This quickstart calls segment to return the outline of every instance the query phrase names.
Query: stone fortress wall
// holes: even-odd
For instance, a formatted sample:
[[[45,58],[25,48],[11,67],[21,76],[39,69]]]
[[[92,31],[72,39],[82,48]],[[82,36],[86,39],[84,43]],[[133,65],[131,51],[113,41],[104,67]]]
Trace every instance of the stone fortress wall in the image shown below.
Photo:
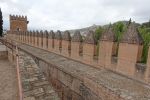
[[[150,85],[150,48],[148,55],[147,64],[144,64],[140,63],[141,59],[143,45],[143,41],[141,37],[133,23],[131,23],[128,27],[127,31],[123,34],[123,37],[118,47],[119,48],[117,51],[117,44],[115,41],[115,35],[110,26],[102,35],[99,42],[99,49],[97,49],[96,43],[93,31],[87,31],[87,35],[83,41],[82,37],[79,31],[76,31],[72,37],[71,37],[69,32],[67,31],[63,32],[59,31],[55,32],[51,31],[50,32],[46,31],[29,31],[25,30],[21,31],[11,30],[7,32],[7,40],[11,42],[15,40],[18,44],[19,43],[27,45],[46,51],[59,55],[63,57],[68,58],[74,61],[79,62],[88,66],[92,66],[94,68],[107,70],[111,72],[117,73],[126,77],[134,79],[146,84]],[[56,68],[50,65],[50,69],[52,67],[53,69],[51,73],[48,74],[53,74],[54,79],[57,75],[55,76],[56,72],[62,71],[58,74],[62,73],[61,77],[63,77],[62,82],[64,82],[64,84],[71,84],[69,82],[71,76],[67,74],[67,72],[59,70]],[[89,88],[95,92],[93,93],[100,93],[97,91],[101,90],[93,86],[97,86],[95,82],[91,81],[92,79],[87,78],[87,80],[85,77],[87,83],[85,83],[88,87]],[[8,58],[9,58],[11,62],[13,62],[11,58],[15,59],[14,57],[10,57],[14,54],[11,50],[8,50]],[[46,63],[42,61],[39,61],[39,65],[43,66],[43,70],[48,67],[47,62],[45,65],[40,63]],[[102,93],[105,91],[104,95],[109,94],[113,95],[113,93],[106,91],[102,89]],[[62,84],[53,80],[51,81],[56,85]],[[78,93],[77,88],[79,87],[77,86],[72,89]],[[109,96],[109,100],[121,100],[119,99],[114,99],[110,97]],[[105,98],[104,100],[108,100],[101,94],[100,97]],[[67,86],[65,89],[71,85],[65,85]],[[57,89],[60,86],[56,86]],[[85,99],[87,100],[91,100],[92,99]],[[121,98],[122,97],[117,97],[117,98]],[[94,99],[92,100],[97,100],[98,99]],[[29,51],[30,53],[30,49],[28,49]],[[73,100],[77,100],[79,99],[75,99]],[[98,71],[94,72],[97,73]],[[74,85],[76,84],[71,83]],[[47,70],[44,71],[47,72]],[[74,83],[74,78],[73,81]],[[76,82],[79,83],[81,82]],[[74,96],[77,97],[79,96]]]
[[[55,32],[51,31],[50,32],[46,31],[17,31],[8,31],[8,37],[15,40],[16,41],[30,45],[39,48],[52,52],[56,53],[65,57],[90,65],[97,68],[103,68],[131,77],[147,83],[150,83],[150,74],[149,70],[150,64],[150,57],[148,57],[147,62],[147,64],[144,64],[140,63],[142,52],[142,47],[143,47],[141,38],[139,35],[138,31],[136,31],[136,27],[132,24],[128,28],[127,32],[124,33],[123,38],[119,45],[118,54],[119,55],[116,55],[117,49],[116,43],[114,39],[114,33],[113,33],[111,28],[107,28],[109,29],[107,31],[103,33],[102,37],[99,42],[99,51],[97,50],[96,46],[96,42],[94,36],[94,32],[92,31],[88,31],[87,33],[87,37],[83,41],[82,43],[82,38],[80,32],[77,30],[71,38],[69,31],[62,32],[60,31]],[[97,51],[98,51],[98,55],[97,56]],[[131,33],[128,32],[133,32]]]

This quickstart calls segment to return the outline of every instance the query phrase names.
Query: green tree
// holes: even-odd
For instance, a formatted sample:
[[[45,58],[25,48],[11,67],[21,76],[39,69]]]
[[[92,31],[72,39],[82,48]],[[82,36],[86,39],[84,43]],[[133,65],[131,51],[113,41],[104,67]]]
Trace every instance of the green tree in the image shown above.
[[[113,29],[115,33],[116,42],[118,42],[119,43],[121,39],[123,33],[126,29],[126,25],[122,22],[118,22],[113,25]]]
[[[95,32],[95,38],[97,42],[100,38],[103,31],[103,28],[102,27],[98,27]]]
[[[99,27],[95,30],[94,38],[95,37],[97,43],[96,48],[96,55],[94,56],[98,56],[99,54],[99,42],[98,42],[104,30],[101,26]]]
[[[143,39],[144,44],[143,45],[142,59],[142,63],[146,63],[147,62],[148,52],[150,40],[150,32],[149,28],[141,27],[140,26],[139,31]]]
[[[117,43],[117,47],[115,56],[118,56],[119,43],[125,30],[126,30],[126,25],[122,22],[118,22],[113,25],[113,30],[115,33],[115,38]]]
[[[0,37],[2,37],[3,31],[3,22],[1,9],[0,7]]]

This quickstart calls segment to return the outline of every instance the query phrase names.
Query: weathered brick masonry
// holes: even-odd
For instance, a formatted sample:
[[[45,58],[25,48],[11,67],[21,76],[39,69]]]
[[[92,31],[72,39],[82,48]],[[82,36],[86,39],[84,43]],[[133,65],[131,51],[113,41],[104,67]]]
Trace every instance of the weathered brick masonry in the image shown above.
[[[40,31],[41,32],[36,31],[32,32],[25,31],[14,31],[12,30],[8,31],[7,39],[10,43],[14,44],[14,42],[18,43],[20,50],[25,52],[31,55],[35,58],[38,65],[45,74],[50,82],[57,91],[62,91],[64,96],[64,100],[150,100],[150,54],[148,55],[147,64],[140,63],[141,59],[142,49],[142,44],[143,42],[141,37],[133,23],[130,23],[127,30],[123,35],[123,37],[118,46],[115,41],[115,35],[110,26],[102,35],[99,42],[99,50],[97,50],[96,43],[93,31],[88,31],[86,36],[83,41],[80,32],[76,31],[71,39],[70,34],[67,30],[63,34],[61,31],[53,32],[54,31],[49,32],[45,31],[46,32]],[[11,62],[12,60],[14,52],[13,50],[9,50],[9,56]],[[149,54],[150,50],[149,48]]]
[[[51,52],[50,52],[40,49],[26,45],[21,45],[19,46],[20,50],[27,53],[32,56],[35,61],[40,68],[42,72],[46,75],[47,79],[49,79],[50,83],[55,87],[56,91],[62,91],[63,93],[64,100],[148,100],[150,97],[149,98],[150,90],[147,85],[146,85],[142,83],[113,72],[105,69],[100,69],[102,70],[93,67],[64,57]]]
[[[14,15],[10,15],[10,30],[17,31],[15,30],[23,31],[27,31],[27,27],[28,21],[27,20],[27,16],[19,16],[15,15],[17,16]]]

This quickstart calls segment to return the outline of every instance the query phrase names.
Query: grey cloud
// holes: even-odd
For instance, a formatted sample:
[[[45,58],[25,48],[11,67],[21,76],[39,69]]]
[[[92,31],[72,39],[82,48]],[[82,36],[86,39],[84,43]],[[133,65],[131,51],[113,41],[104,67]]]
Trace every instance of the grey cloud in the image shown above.
[[[148,21],[150,16],[149,11],[150,13],[150,5],[149,7],[150,1],[148,0],[42,0],[35,0],[29,0],[31,1],[23,0],[0,0],[0,7],[2,7],[4,18],[5,23],[5,27],[8,27],[8,22],[9,24],[8,18],[9,14],[16,14],[27,15],[28,17],[29,22],[30,20],[29,27],[31,29],[45,29],[49,30],[52,29],[56,30],[58,29],[62,30],[78,28],[89,26],[93,24],[99,24],[101,25],[106,24],[110,22],[114,22],[120,20],[129,20],[127,19],[132,18],[136,21],[142,23],[140,22]]]

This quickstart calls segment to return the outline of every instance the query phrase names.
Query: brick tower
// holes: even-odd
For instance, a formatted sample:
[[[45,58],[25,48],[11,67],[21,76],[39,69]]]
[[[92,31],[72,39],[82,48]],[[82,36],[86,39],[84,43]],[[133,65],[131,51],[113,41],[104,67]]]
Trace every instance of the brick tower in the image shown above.
[[[15,15],[17,16],[13,15],[10,15],[10,31],[14,31],[18,30],[19,31],[27,31],[27,25],[29,22],[27,20],[27,16],[21,16]]]

